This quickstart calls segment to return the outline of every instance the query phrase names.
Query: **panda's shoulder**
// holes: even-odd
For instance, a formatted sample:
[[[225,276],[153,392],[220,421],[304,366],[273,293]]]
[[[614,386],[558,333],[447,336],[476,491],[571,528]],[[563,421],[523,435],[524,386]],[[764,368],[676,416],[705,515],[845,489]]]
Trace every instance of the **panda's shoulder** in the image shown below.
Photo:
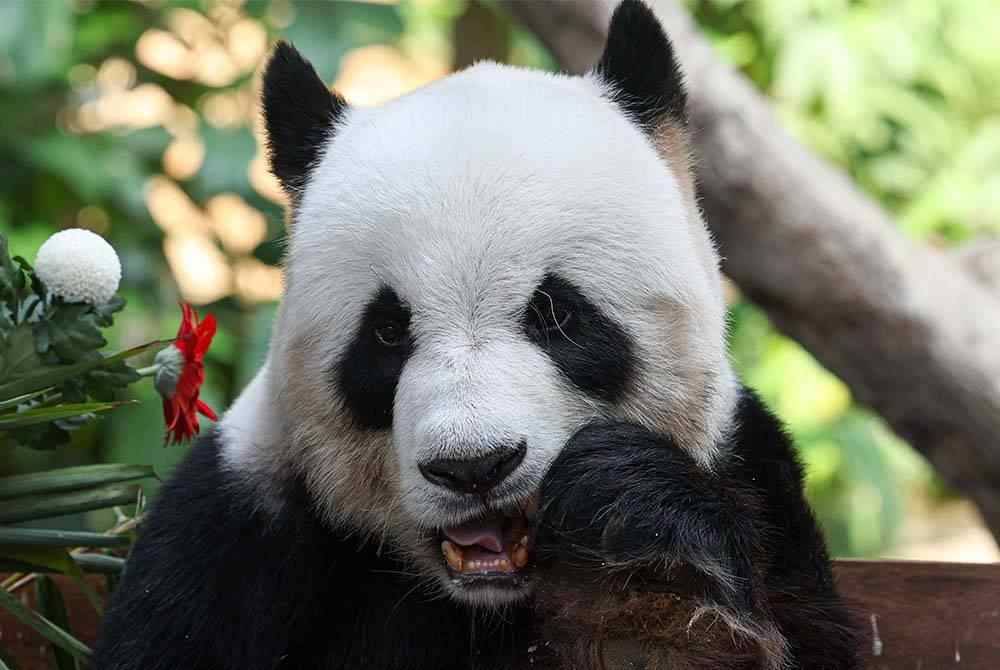
[[[141,549],[150,555],[165,552],[189,555],[207,552],[219,555],[229,550],[243,553],[249,544],[257,544],[261,548],[279,546],[286,541],[307,536],[318,542],[326,533],[314,515],[305,495],[293,479],[268,481],[267,486],[233,468],[224,457],[224,436],[219,430],[212,430],[196,441],[186,456],[164,483],[143,526]]]
[[[782,422],[757,393],[751,387],[741,386],[732,426],[732,433],[728,442],[731,455],[735,457],[734,461],[738,466],[749,470],[772,471],[777,467],[787,478],[798,481],[802,478],[803,471],[791,436]]]

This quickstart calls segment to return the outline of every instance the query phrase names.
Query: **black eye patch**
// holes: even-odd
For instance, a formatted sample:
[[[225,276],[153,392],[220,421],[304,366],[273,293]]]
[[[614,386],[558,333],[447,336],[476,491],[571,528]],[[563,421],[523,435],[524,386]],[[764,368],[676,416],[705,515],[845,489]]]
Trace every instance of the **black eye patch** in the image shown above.
[[[572,283],[556,275],[548,274],[535,290],[523,314],[522,323],[525,334],[551,358],[561,372],[576,386],[587,393],[600,399],[613,402],[619,400],[625,391],[635,366],[634,346],[630,337],[619,324],[609,318]]]
[[[383,286],[366,307],[359,326],[352,341],[342,359],[336,364],[332,373],[339,392],[357,425],[363,428],[377,430],[389,429],[392,425],[394,397],[401,372],[413,349],[409,328],[411,315],[409,309],[392,289]]]

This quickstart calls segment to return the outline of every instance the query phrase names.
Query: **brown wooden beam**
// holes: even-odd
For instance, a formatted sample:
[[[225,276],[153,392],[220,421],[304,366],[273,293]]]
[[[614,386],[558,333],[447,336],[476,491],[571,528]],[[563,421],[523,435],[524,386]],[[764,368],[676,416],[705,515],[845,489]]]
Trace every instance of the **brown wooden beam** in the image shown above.
[[[860,618],[867,622],[865,651],[868,670],[940,670],[946,668],[970,670],[997,670],[1000,666],[1000,564],[966,564],[893,561],[838,561],[835,566],[838,584]],[[0,609],[0,649],[15,659],[19,670],[50,670],[48,646],[44,640]],[[87,644],[94,644],[99,624],[97,615],[78,587],[69,579],[55,577],[67,603],[74,634]],[[24,591],[27,602],[33,602],[33,589]],[[103,582],[95,579],[94,584],[99,587]]]

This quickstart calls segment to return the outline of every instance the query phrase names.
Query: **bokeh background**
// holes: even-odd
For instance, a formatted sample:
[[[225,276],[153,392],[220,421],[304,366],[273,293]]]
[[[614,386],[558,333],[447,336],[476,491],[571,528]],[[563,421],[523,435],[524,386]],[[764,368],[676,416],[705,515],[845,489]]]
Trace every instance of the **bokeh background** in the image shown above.
[[[494,3],[483,0],[411,0],[367,2],[304,0],[9,0],[0,3],[0,233],[9,236],[13,251],[31,259],[45,238],[60,228],[83,227],[107,236],[122,257],[128,309],[115,321],[111,349],[174,335],[182,299],[217,315],[221,329],[207,361],[208,381],[203,396],[218,410],[227,406],[254,373],[266,350],[274,307],[281,292],[280,258],[285,227],[282,194],[265,166],[256,100],[259,68],[274,38],[288,38],[315,63],[318,73],[355,105],[378,104],[483,57],[555,70],[548,52]],[[687,5],[722,54],[768,95],[792,134],[843,169],[891,212],[907,235],[947,247],[1000,229],[1000,49],[989,26],[1000,26],[1000,4],[995,0],[688,0]],[[943,486],[923,459],[891,433],[879,419],[855,403],[846,387],[733,291],[731,349],[739,370],[790,425],[808,468],[808,491],[836,555],[997,561],[1000,553],[969,504]],[[163,447],[160,402],[149,384],[138,384],[130,391],[142,404],[120,410],[74,434],[73,447],[51,452],[0,450],[0,475],[99,461],[152,463],[162,477],[184,456],[185,447]],[[53,522],[101,526],[109,520],[97,513],[88,518]]]

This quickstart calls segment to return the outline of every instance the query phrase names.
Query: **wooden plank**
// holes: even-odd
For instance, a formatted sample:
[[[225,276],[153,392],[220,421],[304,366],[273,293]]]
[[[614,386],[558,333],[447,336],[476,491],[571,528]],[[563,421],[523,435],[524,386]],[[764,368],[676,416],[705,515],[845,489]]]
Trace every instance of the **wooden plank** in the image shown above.
[[[866,624],[865,652],[868,670],[939,670],[946,667],[961,670],[997,670],[1000,666],[1000,564],[962,564],[884,561],[836,561],[835,569],[840,589]],[[50,670],[48,646],[39,636],[0,610],[0,647],[15,658],[20,670]],[[74,635],[91,646],[95,641],[99,624],[96,614],[79,589],[68,579],[55,577],[69,608]],[[94,587],[103,588],[104,581],[95,577]],[[33,597],[33,588],[28,588],[25,596]]]
[[[945,668],[972,670],[995,670],[1000,667],[1000,564],[968,564],[880,561],[837,561],[836,572],[841,592],[868,624],[865,650],[868,670],[939,670]]]

